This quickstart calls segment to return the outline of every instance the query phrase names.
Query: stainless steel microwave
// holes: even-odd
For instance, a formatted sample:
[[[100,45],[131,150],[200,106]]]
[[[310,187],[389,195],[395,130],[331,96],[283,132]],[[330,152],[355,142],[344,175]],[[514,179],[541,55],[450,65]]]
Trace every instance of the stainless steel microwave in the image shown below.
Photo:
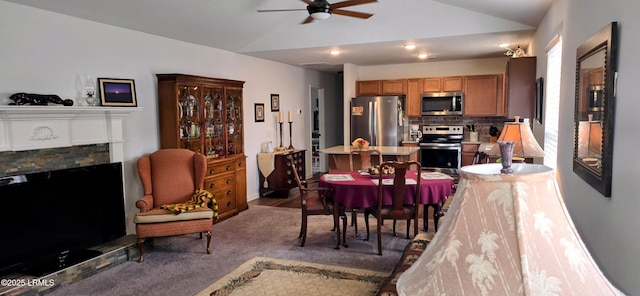
[[[463,115],[464,94],[461,92],[439,92],[437,93],[424,93],[421,97],[421,115]]]

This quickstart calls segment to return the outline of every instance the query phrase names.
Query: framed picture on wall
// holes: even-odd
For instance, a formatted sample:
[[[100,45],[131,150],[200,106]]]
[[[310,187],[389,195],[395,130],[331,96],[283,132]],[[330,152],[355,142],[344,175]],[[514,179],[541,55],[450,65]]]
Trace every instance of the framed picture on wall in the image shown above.
[[[254,106],[255,116],[255,122],[264,122],[265,116],[264,104],[260,103],[256,103]]]
[[[272,112],[276,112],[280,110],[279,94],[271,94],[271,110]]]
[[[543,78],[539,77],[536,81],[535,96],[534,117],[540,124],[542,124],[543,106],[544,91]]]
[[[101,106],[112,106],[137,107],[134,79],[120,79],[102,78],[98,78],[99,91],[101,100]]]

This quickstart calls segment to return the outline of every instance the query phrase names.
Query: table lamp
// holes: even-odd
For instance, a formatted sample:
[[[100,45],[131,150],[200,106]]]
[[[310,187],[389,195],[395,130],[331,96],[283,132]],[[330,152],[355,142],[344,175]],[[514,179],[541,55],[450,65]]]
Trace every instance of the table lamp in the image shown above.
[[[544,152],[537,142],[527,122],[519,122],[519,116],[515,116],[515,122],[505,122],[503,129],[497,141],[498,145],[494,145],[494,147],[485,154],[490,155],[500,155],[503,168],[502,173],[512,173],[511,165],[512,159],[513,156],[525,158],[540,157],[544,157]]]
[[[602,152],[602,123],[599,121],[593,121],[591,115],[589,115],[589,121],[580,121],[578,128],[578,157],[582,159],[589,158],[601,158]]]
[[[538,164],[517,164],[512,174],[500,174],[501,164],[493,163],[466,166],[461,169],[459,186],[441,226],[426,250],[411,267],[400,276],[396,285],[399,295],[606,295],[623,295],[603,274],[584,245],[568,213],[557,185],[554,169]]]

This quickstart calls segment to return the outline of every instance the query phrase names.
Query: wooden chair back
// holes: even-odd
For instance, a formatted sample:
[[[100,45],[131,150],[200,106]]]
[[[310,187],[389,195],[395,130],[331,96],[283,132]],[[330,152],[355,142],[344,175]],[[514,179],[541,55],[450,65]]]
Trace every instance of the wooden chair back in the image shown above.
[[[385,187],[389,186],[384,184],[384,175],[380,174],[378,177],[378,200],[376,208],[369,208],[365,209],[365,221],[367,233],[367,238],[364,240],[369,240],[369,228],[368,215],[373,215],[377,220],[378,255],[382,255],[381,230],[383,220],[388,219],[393,219],[393,232],[395,236],[396,220],[406,220],[407,226],[407,238],[409,238],[409,232],[412,219],[414,223],[414,238],[418,232],[418,217],[419,219],[418,200],[420,195],[421,173],[421,164],[416,161],[401,162],[389,161],[380,163],[380,167],[389,166],[394,168],[395,175],[393,180],[392,191],[392,205],[384,205],[384,197]],[[405,200],[406,191],[409,190],[406,183],[406,172],[415,166],[417,174],[415,190],[411,200],[407,203]]]
[[[296,166],[292,162],[291,167],[299,189],[302,214],[301,228],[299,238],[301,238],[301,242],[300,246],[303,247],[306,240],[308,219],[306,218],[311,215],[330,215],[334,214],[333,189],[329,187],[308,187],[309,183],[305,180],[301,180]],[[344,210],[342,210],[341,215],[344,221],[344,229],[346,232],[346,218],[344,215]],[[334,229],[338,227],[334,218]],[[343,235],[343,242],[344,240],[344,233]]]
[[[388,213],[382,215],[382,219],[408,219],[413,217],[407,216],[404,210],[406,206],[417,206],[420,194],[421,180],[420,176],[421,172],[421,164],[416,161],[401,162],[389,161],[381,163],[381,167],[385,166],[394,167],[395,173],[393,184],[393,200],[392,205],[386,207],[390,209]],[[411,169],[413,165],[417,173],[415,192],[412,196],[413,198],[411,204],[405,203],[404,198],[408,189],[406,185],[406,172]],[[382,173],[379,177],[378,192],[378,213],[383,209],[383,195],[384,189]]]

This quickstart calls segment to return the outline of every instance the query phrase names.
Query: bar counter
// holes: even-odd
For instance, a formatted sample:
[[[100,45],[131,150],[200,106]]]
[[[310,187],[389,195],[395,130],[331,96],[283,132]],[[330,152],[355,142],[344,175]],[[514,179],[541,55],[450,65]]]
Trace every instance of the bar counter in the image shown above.
[[[329,165],[329,172],[345,171],[349,171],[349,153],[355,149],[351,146],[336,146],[319,150],[320,153],[324,153],[328,155]],[[382,153],[383,161],[389,161],[394,160],[403,162],[412,159],[417,159],[417,155],[420,148],[416,146],[411,147],[409,146],[371,146],[367,149],[378,150]],[[354,168],[360,168],[360,161],[358,157],[354,157]],[[377,157],[372,157],[372,164],[377,164],[378,161]]]

